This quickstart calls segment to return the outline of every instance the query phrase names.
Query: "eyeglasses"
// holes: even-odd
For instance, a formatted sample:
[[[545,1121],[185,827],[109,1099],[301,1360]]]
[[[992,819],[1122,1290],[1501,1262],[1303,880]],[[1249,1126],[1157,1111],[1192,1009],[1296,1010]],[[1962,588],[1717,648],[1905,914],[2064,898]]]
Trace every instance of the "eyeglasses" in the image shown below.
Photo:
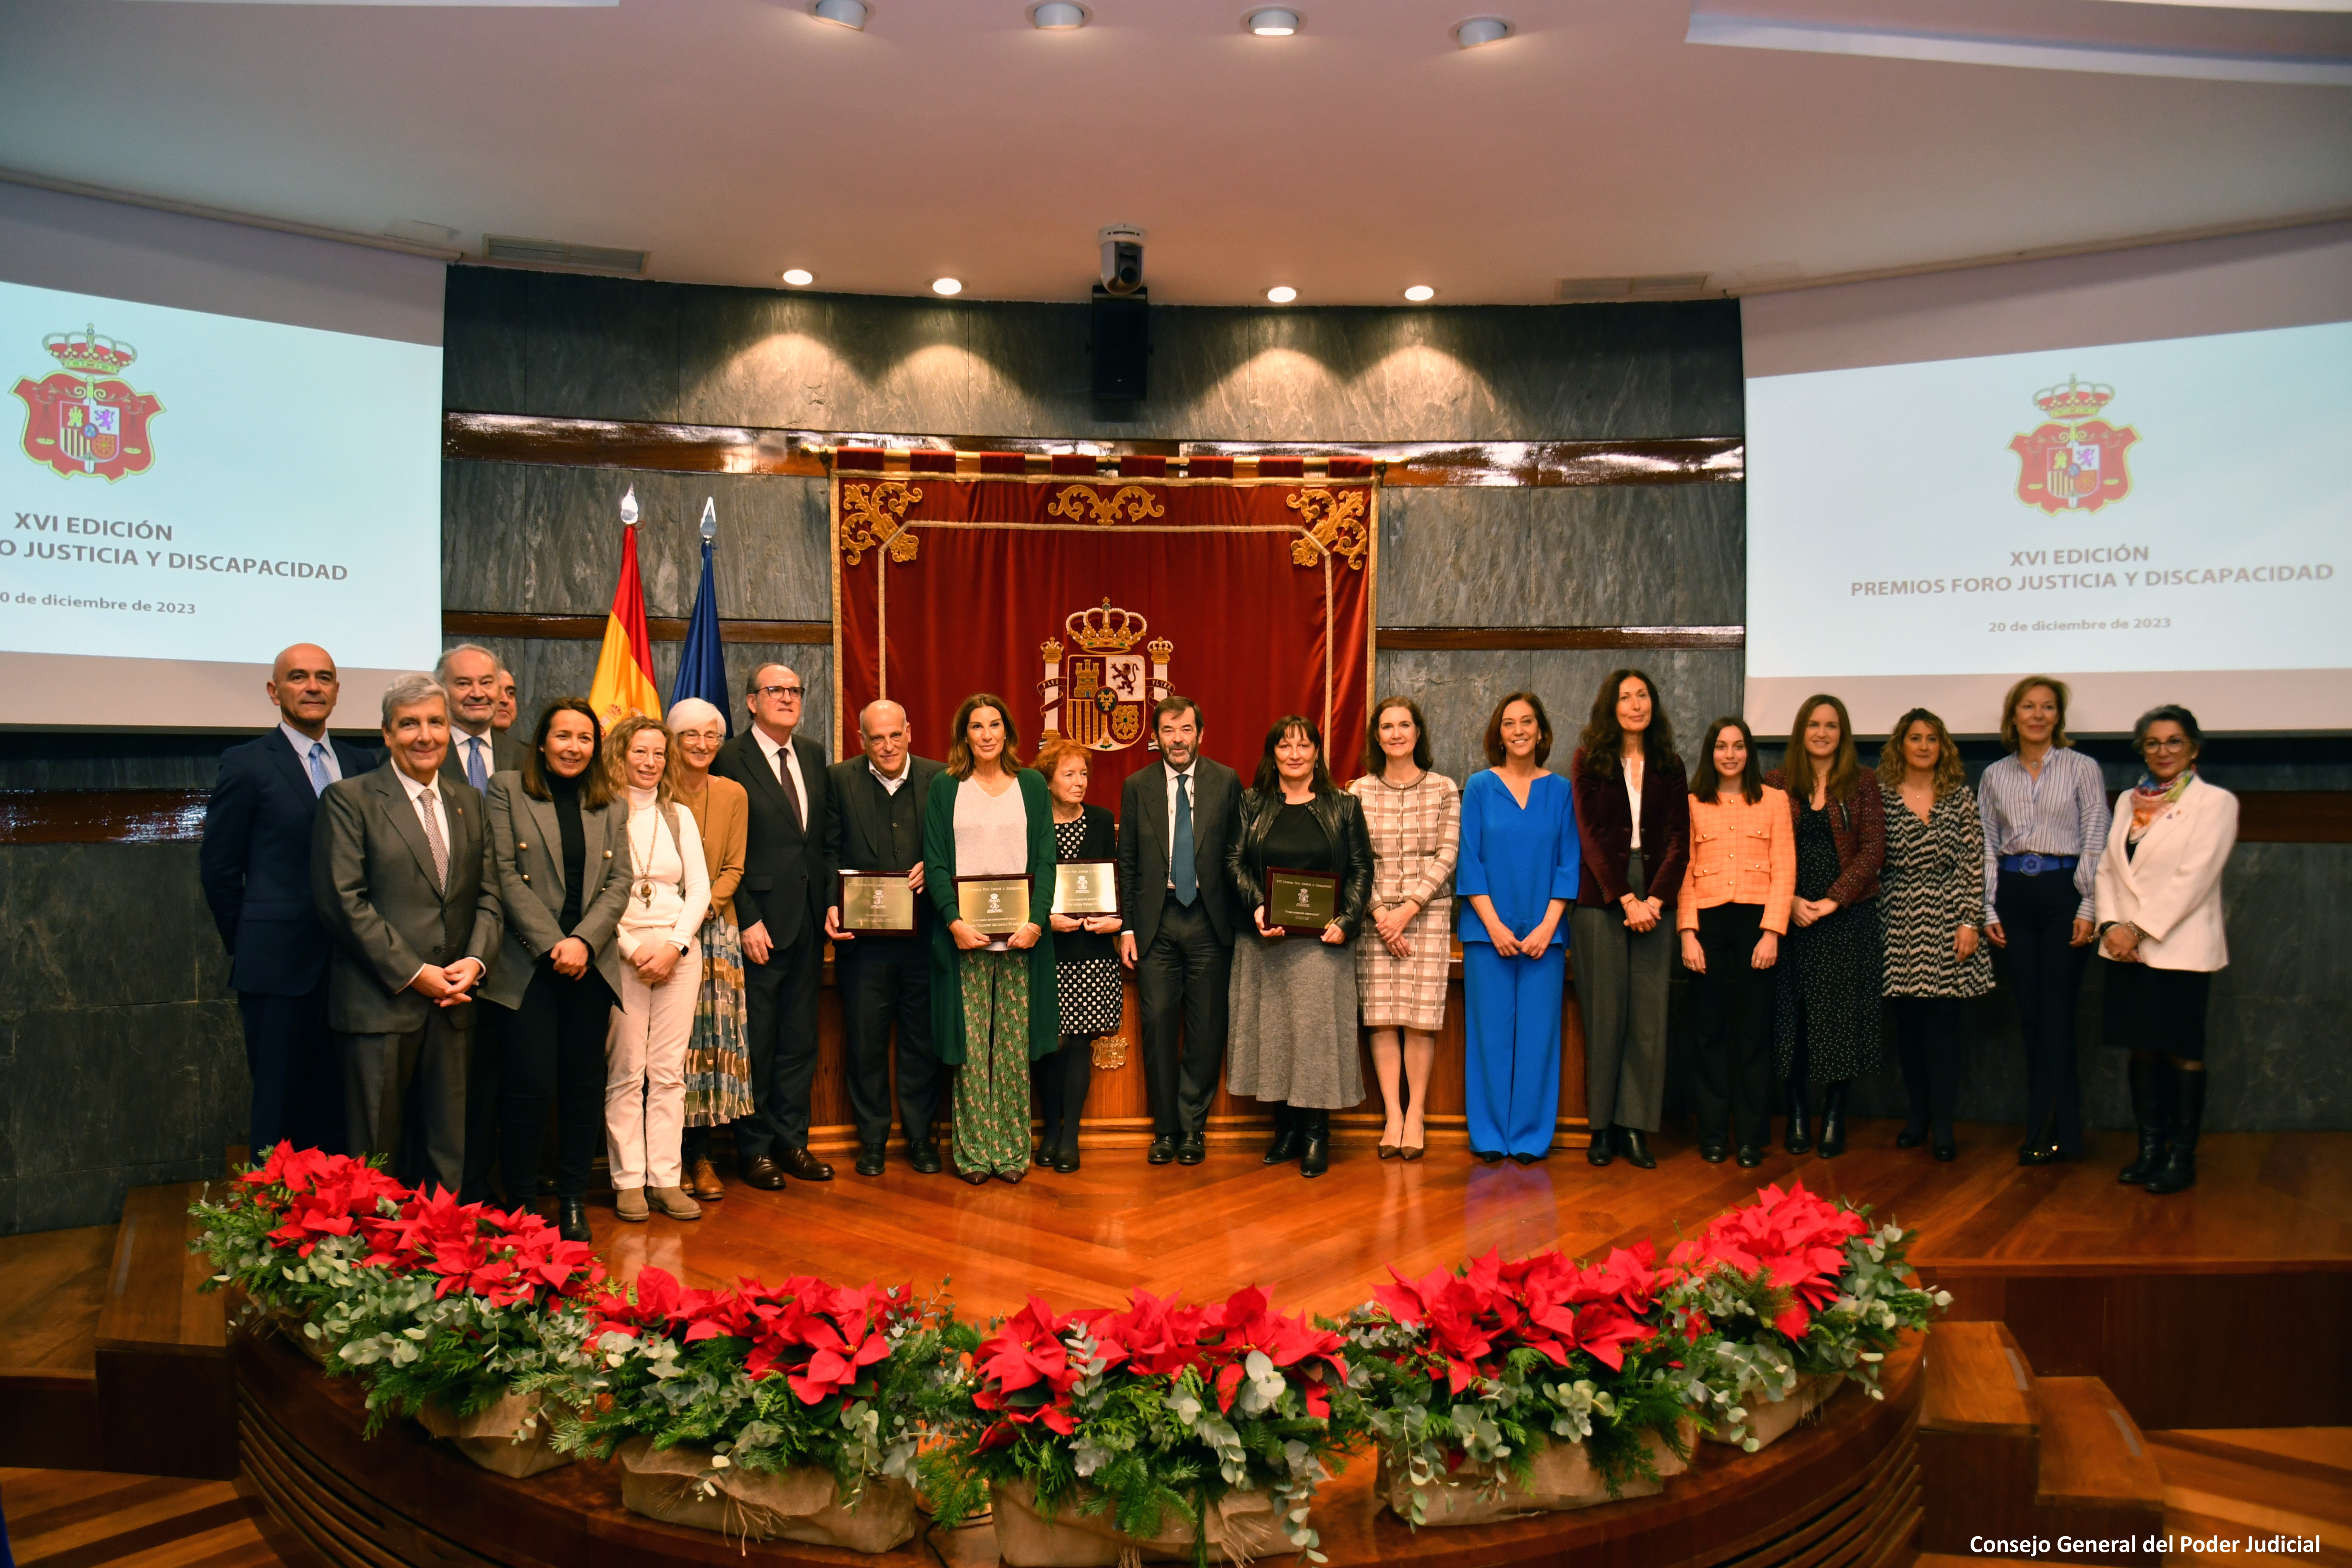
[[[2185,736],[2175,736],[2167,738],[2150,738],[2142,742],[2142,752],[2173,751],[2186,750],[2190,743]]]
[[[788,697],[797,700],[803,695],[803,688],[798,685],[772,685],[753,688],[751,695],[764,700],[772,700]]]

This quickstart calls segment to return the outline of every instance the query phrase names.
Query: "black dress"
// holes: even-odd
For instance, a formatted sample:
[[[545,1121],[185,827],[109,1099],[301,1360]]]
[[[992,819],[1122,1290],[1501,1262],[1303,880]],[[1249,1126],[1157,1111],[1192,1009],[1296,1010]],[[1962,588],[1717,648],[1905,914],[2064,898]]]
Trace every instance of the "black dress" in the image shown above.
[[[1782,945],[1776,1000],[1775,1045],[1780,1073],[1790,1076],[1801,1048],[1805,1052],[1804,1079],[1816,1083],[1839,1082],[1878,1071],[1882,1052],[1880,1016],[1885,960],[1882,913],[1874,897],[1803,927],[1791,921]],[[1824,898],[1842,869],[1839,852],[1827,810],[1800,800],[1797,812],[1797,897]]]
[[[1062,1035],[1091,1038],[1118,1032],[1122,1020],[1123,1000],[1121,972],[1111,937],[1094,933],[1056,933],[1056,973]],[[1116,851],[1109,811],[1088,805],[1078,820],[1054,824],[1058,862],[1112,858]]]

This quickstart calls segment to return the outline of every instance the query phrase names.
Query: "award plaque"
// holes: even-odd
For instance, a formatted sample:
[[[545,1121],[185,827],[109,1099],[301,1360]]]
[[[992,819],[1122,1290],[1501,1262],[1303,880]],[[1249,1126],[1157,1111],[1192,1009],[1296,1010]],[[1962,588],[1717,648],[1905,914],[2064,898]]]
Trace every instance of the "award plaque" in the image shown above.
[[[1002,877],[960,876],[956,879],[960,917],[976,931],[991,938],[991,946],[1002,946],[1004,940],[1029,921],[1029,879],[1024,876]]]
[[[1114,862],[1106,860],[1060,862],[1057,868],[1057,879],[1052,913],[1078,917],[1119,914]]]
[[[905,872],[875,872],[845,870],[840,873],[839,925],[848,931],[884,934],[908,934],[916,929],[915,895]]]
[[[1318,936],[1336,917],[1339,879],[1335,874],[1270,867],[1266,874],[1266,899],[1265,922],[1268,931],[1282,930],[1286,934]]]

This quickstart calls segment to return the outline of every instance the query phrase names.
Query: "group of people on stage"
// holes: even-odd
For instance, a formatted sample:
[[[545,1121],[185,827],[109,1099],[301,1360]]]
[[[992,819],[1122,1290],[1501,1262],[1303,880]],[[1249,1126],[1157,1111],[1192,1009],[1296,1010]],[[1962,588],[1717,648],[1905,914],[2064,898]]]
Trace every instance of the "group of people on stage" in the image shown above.
[[[1543,700],[1517,690],[1495,704],[1483,738],[1488,766],[1461,786],[1432,768],[1427,721],[1409,695],[1374,703],[1355,781],[1338,788],[1318,725],[1292,714],[1269,728],[1250,781],[1205,755],[1199,704],[1171,696],[1150,716],[1158,757],[1125,779],[1118,816],[1087,802],[1095,752],[1055,735],[1024,765],[1014,710],[986,692],[961,704],[940,763],[917,755],[906,711],[879,700],[858,715],[861,754],[832,764],[800,730],[805,692],[791,668],[769,663],[751,675],[743,734],[700,700],[606,726],[583,698],[557,698],[518,741],[514,680],[488,650],[465,644],[383,694],[382,760],[326,734],[339,689],[331,656],[305,644],[279,656],[268,689],[280,725],[225,754],[202,848],[205,891],[232,958],[255,1084],[251,1135],[386,1155],[404,1177],[522,1204],[550,1178],[563,1234],[589,1237],[585,1199],[601,1136],[621,1219],[693,1218],[723,1194],[711,1134],[729,1127],[739,1179],[767,1191],[834,1174],[808,1148],[823,953],[834,951],[859,1174],[883,1174],[894,1113],[914,1171],[943,1170],[933,1125],[951,1097],[951,1167],[971,1184],[1076,1168],[1095,1042],[1120,1025],[1124,968],[1136,978],[1155,1163],[1199,1163],[1217,1081],[1275,1110],[1267,1163],[1328,1170],[1331,1112],[1363,1101],[1358,1030],[1369,1030],[1388,1160],[1424,1156],[1428,1082],[1446,1006],[1455,898],[1461,899],[1467,1131],[1478,1159],[1533,1163],[1554,1145],[1568,952],[1574,946],[1593,1163],[1649,1166],[1665,1096],[1668,985],[1677,959],[1695,982],[1700,1153],[1753,1167],[1769,1144],[1774,1079],[1785,1082],[1788,1151],[1843,1152],[1847,1086],[1879,1065],[1882,1008],[1890,1009],[1912,1112],[1898,1143],[1953,1159],[1962,1001],[1989,992],[1998,950],[2019,1003],[2028,1068],[2027,1164],[2080,1152],[2074,1003],[2090,952],[2107,959],[2106,1037],[2126,1050],[2140,1151],[2122,1179],[2169,1193],[2193,1183],[2210,973],[2227,963],[2218,886],[2235,833],[2235,798],[2195,775],[2201,734],[2185,709],[2153,709],[2134,731],[2147,773],[2109,811],[2099,768],[2066,740],[2064,683],[2030,676],[2005,700],[2001,759],[1972,794],[1943,721],[1914,709],[1864,771],[1841,700],[1808,698],[1771,772],[1742,719],[1715,719],[1686,773],[1657,683],[1637,668],[1604,679],[1563,774]],[[837,872],[906,879],[911,930],[844,921]],[[984,932],[963,918],[958,878],[1026,880],[1029,919]],[[1052,913],[1060,864],[1113,862],[1118,913]],[[1326,881],[1334,907],[1318,931],[1267,919],[1274,872]]]

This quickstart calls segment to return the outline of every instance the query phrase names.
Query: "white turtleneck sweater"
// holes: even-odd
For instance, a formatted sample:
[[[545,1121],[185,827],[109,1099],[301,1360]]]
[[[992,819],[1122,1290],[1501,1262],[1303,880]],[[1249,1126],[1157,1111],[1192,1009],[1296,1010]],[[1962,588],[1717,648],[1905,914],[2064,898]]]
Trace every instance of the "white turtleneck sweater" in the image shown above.
[[[693,813],[674,804],[667,815],[656,806],[656,792],[632,788],[627,791],[629,809],[627,829],[632,862],[628,900],[617,931],[617,944],[623,958],[633,959],[640,943],[662,939],[676,944],[694,940],[710,904],[709,873]]]

